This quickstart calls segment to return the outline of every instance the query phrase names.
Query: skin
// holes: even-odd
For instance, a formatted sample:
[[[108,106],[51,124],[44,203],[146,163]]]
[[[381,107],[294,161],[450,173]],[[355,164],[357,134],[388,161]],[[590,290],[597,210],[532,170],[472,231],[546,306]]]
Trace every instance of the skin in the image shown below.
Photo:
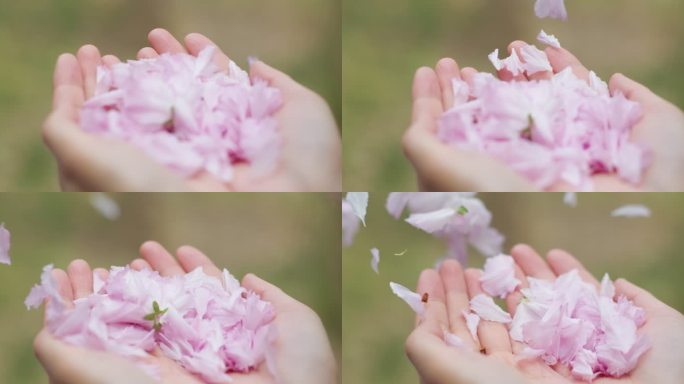
[[[452,58],[443,58],[437,62],[435,68],[423,67],[418,69],[414,77],[412,122],[403,137],[403,147],[416,172],[420,190],[427,191],[533,191],[537,189],[506,165],[484,153],[461,150],[442,143],[436,136],[438,118],[455,103],[450,80],[457,78],[469,82],[478,71],[470,67],[460,68]],[[600,175],[592,177],[595,191],[684,191],[684,150],[684,113],[675,106],[651,92],[648,88],[619,73],[610,77],[609,88],[611,93],[621,92],[629,99],[640,103],[643,110],[642,118],[633,129],[631,140],[651,150],[651,165],[646,169],[641,185],[635,186],[627,183],[616,176]],[[589,72],[573,54],[562,48],[547,47],[545,51],[555,74],[570,66],[578,77],[588,80]],[[553,75],[550,71],[537,73],[529,77],[524,74],[513,76],[505,69],[497,72],[499,79],[506,81],[525,81],[547,79]],[[562,183],[557,183],[548,189],[554,191],[574,191],[575,187]],[[508,46],[508,53],[525,45],[523,41],[515,41]]]
[[[242,280],[242,285],[255,292],[274,306],[276,312],[275,325],[278,330],[274,346],[275,371],[280,383],[336,383],[336,362],[324,328],[318,316],[310,308],[294,299],[275,286],[252,274],[247,274]],[[78,384],[157,383],[132,362],[117,355],[69,345],[54,338],[45,327],[34,339],[34,349],[52,384]],[[181,275],[201,266],[208,275],[221,279],[221,271],[204,253],[190,246],[184,246],[176,250],[176,258],[157,242],[145,242],[140,249],[141,258],[133,260],[130,267],[139,270],[145,268],[156,270],[163,276]],[[58,284],[62,297],[68,302],[89,295],[92,291],[92,268],[83,260],[73,260],[66,270],[55,269],[52,273]],[[203,382],[187,372],[179,365],[155,351],[146,360],[160,368],[161,382],[175,384],[199,384]],[[264,362],[253,372],[231,375],[234,384],[261,384],[276,382]],[[97,267],[94,271],[104,278],[108,275],[106,270]]]
[[[482,320],[478,328],[478,340],[474,341],[466,327],[461,311],[467,307],[469,299],[482,292],[478,281],[481,271],[474,269],[463,270],[458,262],[450,260],[443,263],[439,270],[430,269],[423,271],[419,278],[417,291],[421,294],[427,292],[429,296],[424,317],[417,319],[416,327],[406,340],[406,352],[424,384],[497,383],[549,383],[553,384],[580,383],[573,380],[567,367],[560,365],[549,367],[540,360],[524,361],[516,363],[515,354],[523,348],[521,344],[510,339],[506,328],[503,324]],[[684,361],[684,315],[663,303],[644,290],[623,279],[618,279],[615,283],[617,295],[624,295],[646,311],[647,321],[639,331],[649,336],[652,347],[641,357],[636,369],[621,378],[598,378],[592,382],[600,384],[616,383],[679,383],[684,372],[681,362]],[[583,280],[599,287],[599,282],[573,256],[563,250],[551,250],[545,260],[528,245],[517,245],[511,251],[516,263],[515,272],[523,287],[527,287],[527,277],[549,280],[576,268]],[[443,329],[448,329],[461,338],[472,351],[447,346],[443,339]],[[518,288],[505,299],[508,312],[513,316],[522,296]]]
[[[279,164],[273,174],[258,177],[251,174],[247,165],[236,165],[234,179],[229,183],[224,183],[205,172],[184,179],[150,158],[137,148],[119,140],[103,138],[83,132],[79,126],[79,111],[84,102],[93,96],[96,82],[96,70],[99,65],[111,66],[121,61],[117,57],[110,55],[102,56],[95,45],[83,45],[76,54],[62,54],[57,61],[54,77],[53,109],[43,125],[43,138],[57,160],[61,188],[66,191],[324,191],[341,191],[341,139],[333,116],[326,102],[317,94],[301,85],[285,74],[260,61],[250,65],[250,77],[263,79],[282,92],[283,105],[275,116],[279,123],[284,142]],[[205,36],[195,33],[186,35],[183,45],[164,29],[155,29],[147,35],[151,46],[143,48],[138,52],[137,59],[152,58],[164,53],[188,53],[196,56],[208,45],[217,46]],[[229,58],[218,49],[214,59],[219,68],[228,71]]]

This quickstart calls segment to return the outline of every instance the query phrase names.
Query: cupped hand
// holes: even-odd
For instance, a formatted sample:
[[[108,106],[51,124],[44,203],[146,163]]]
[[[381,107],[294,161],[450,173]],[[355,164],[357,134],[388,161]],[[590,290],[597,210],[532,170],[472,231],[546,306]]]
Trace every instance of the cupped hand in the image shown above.
[[[442,264],[439,270],[425,270],[420,277],[417,290],[419,294],[428,293],[429,298],[423,318],[418,318],[415,328],[406,341],[406,352],[424,384],[493,383],[578,383],[572,377],[568,368],[562,365],[548,366],[539,359],[518,361],[515,355],[524,348],[519,342],[511,340],[504,324],[482,320],[478,328],[477,340],[473,340],[466,326],[461,311],[468,308],[469,299],[482,292],[479,282],[480,270],[471,269],[463,270],[458,262],[448,260]],[[649,337],[653,347],[642,356],[635,370],[620,378],[597,378],[593,383],[678,383],[684,372],[681,363],[684,359],[684,315],[663,303],[644,290],[623,279],[618,279],[615,283],[617,295],[624,295],[646,311],[646,324],[639,330]],[[518,245],[511,252],[516,262],[516,276],[522,283],[522,288],[527,286],[527,277],[549,280],[576,268],[584,280],[597,286],[598,282],[572,255],[560,250],[549,251],[546,262],[530,246]],[[466,349],[451,347],[446,344],[443,337],[445,329],[457,335],[466,343]],[[522,296],[518,288],[505,299],[508,312],[513,316]]]
[[[62,190],[145,191],[339,191],[341,187],[341,140],[334,118],[326,102],[315,93],[299,84],[285,74],[259,61],[250,66],[250,78],[261,78],[282,92],[283,104],[275,116],[279,123],[284,143],[277,168],[270,175],[254,175],[246,164],[236,167],[234,180],[225,184],[207,172],[202,172],[188,179],[183,178],[153,160],[136,147],[119,140],[100,137],[82,131],[79,126],[79,111],[84,102],[94,95],[97,67],[101,65],[111,66],[120,62],[115,56],[107,55],[103,57],[95,46],[87,45],[80,48],[77,55],[63,54],[58,58],[54,78],[53,111],[44,123],[43,134],[45,141],[57,160]],[[194,33],[185,37],[184,46],[166,30],[154,29],[148,36],[151,46],[138,51],[138,59],[153,58],[164,53],[187,53],[195,55],[213,42],[201,34]],[[227,71],[229,58],[218,49],[213,60],[220,68]]]
[[[404,151],[416,171],[420,189],[428,191],[533,191],[537,188],[505,164],[485,153],[458,149],[441,142],[436,135],[438,118],[455,104],[451,80],[457,78],[470,83],[477,70],[470,67],[460,68],[453,59],[445,58],[439,61],[434,69],[426,67],[419,68],[414,77],[412,123],[403,136]],[[611,93],[621,92],[629,99],[640,103],[643,109],[643,116],[633,129],[631,140],[650,150],[651,162],[640,185],[634,186],[613,175],[599,175],[591,177],[596,191],[684,191],[684,113],[675,106],[656,95],[647,88],[621,74],[615,74],[610,78],[609,87]],[[568,67],[580,78],[588,81],[589,71],[573,54],[562,48],[547,47],[545,51],[554,71],[540,72],[530,76],[523,74],[514,76],[504,69],[496,73],[500,79],[506,81],[524,81],[546,79]],[[548,190],[561,191],[571,191],[577,188],[565,183],[555,183]],[[516,40],[508,46],[508,53],[526,44]]]
[[[277,332],[274,348],[273,367],[267,367],[266,362],[250,373],[231,373],[232,383],[241,384],[282,383],[334,383],[336,379],[336,362],[324,328],[318,316],[310,308],[287,295],[280,289],[252,274],[247,274],[242,281],[242,286],[255,292],[274,306],[276,314],[274,322]],[[70,345],[54,338],[45,327],[34,340],[34,347],[37,357],[45,369],[52,384],[81,384],[100,383],[105,384],[158,382],[148,376],[134,363],[117,355],[100,351],[94,351]],[[180,275],[201,267],[206,274],[220,279],[222,272],[204,253],[190,246],[178,248],[175,259],[164,247],[155,242],[146,242],[140,249],[141,257],[131,262],[130,267],[138,270],[146,268],[158,271],[163,276]],[[52,273],[66,302],[92,294],[93,272],[84,260],[74,260],[65,271],[56,268]],[[145,360],[158,368],[161,382],[176,384],[198,384],[203,382],[187,372],[178,364],[156,351]],[[107,271],[97,267],[94,272],[103,278],[107,277]]]

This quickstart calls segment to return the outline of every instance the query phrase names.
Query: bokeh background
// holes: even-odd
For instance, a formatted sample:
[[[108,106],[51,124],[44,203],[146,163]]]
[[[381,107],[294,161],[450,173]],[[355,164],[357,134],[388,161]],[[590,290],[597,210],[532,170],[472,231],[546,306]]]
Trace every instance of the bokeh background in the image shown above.
[[[684,313],[684,259],[682,252],[684,245],[684,194],[580,194],[577,207],[573,208],[562,204],[563,195],[558,193],[498,194],[478,194],[493,215],[493,224],[506,238],[504,248],[507,253],[516,243],[528,243],[543,255],[553,248],[565,249],[576,256],[599,279],[607,271],[613,279],[623,277],[644,288],[669,305]],[[343,383],[414,384],[418,382],[414,369],[404,354],[404,342],[414,325],[414,312],[390,291],[388,283],[393,281],[414,289],[420,272],[425,268],[431,268],[446,249],[441,241],[413,227],[401,220],[396,220],[385,211],[386,193],[371,193],[365,228],[361,228],[353,244],[342,251],[343,291]],[[611,211],[622,204],[645,203],[652,211],[651,218],[616,218],[610,216]],[[379,276],[370,269],[371,247],[380,248]],[[473,251],[470,255],[470,266],[481,267],[485,259]]]
[[[246,69],[248,56],[255,56],[289,74],[299,82],[321,94],[327,100],[340,122],[341,63],[340,0],[208,0],[194,1],[172,0],[20,0],[0,0],[0,148],[0,191],[41,191],[58,189],[55,165],[41,139],[40,128],[50,109],[53,66],[61,52],[76,52],[80,46],[89,43],[97,45],[103,54],[114,54],[123,59],[133,59],[139,49],[149,45],[146,38],[148,32],[156,27],[165,27],[180,39],[190,32],[201,32],[213,39],[239,65]]]
[[[486,56],[496,48],[505,52],[509,42],[520,39],[532,43],[541,29],[558,37],[562,45],[576,54],[585,65],[607,81],[612,73],[620,72],[650,87],[652,91],[684,108],[684,78],[681,71],[684,66],[684,23],[680,22],[684,11],[684,3],[680,0],[566,0],[569,17],[567,22],[536,18],[533,10],[534,0],[343,0],[343,108],[344,182],[345,190],[398,191],[416,190],[415,178],[409,162],[403,156],[400,142],[402,134],[410,122],[411,85],[414,71],[422,65],[433,66],[441,57],[454,57],[462,67],[471,66],[483,71],[493,72]]]
[[[212,258],[218,266],[227,268],[239,279],[249,271],[279,286],[287,293],[314,309],[322,319],[337,357],[341,356],[341,332],[340,211],[339,194],[205,194],[201,199],[189,194],[125,194],[112,196],[121,207],[121,215],[115,222],[104,218],[90,204],[89,194],[18,194],[0,193],[0,222],[4,222],[12,235],[12,266],[0,265],[0,383],[45,384],[47,379],[33,353],[32,340],[42,326],[42,311],[27,311],[23,302],[32,285],[38,282],[42,267],[50,263],[64,269],[72,259],[83,258],[93,266],[125,265],[138,256],[138,247],[146,240],[157,240],[173,252],[181,245],[188,244],[195,246]]]

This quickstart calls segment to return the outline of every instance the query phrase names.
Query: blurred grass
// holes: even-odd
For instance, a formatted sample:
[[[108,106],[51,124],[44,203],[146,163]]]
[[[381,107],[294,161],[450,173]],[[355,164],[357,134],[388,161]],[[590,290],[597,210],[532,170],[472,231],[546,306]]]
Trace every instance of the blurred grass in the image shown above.
[[[50,109],[53,65],[61,52],[75,53],[80,46],[89,43],[97,45],[104,54],[114,54],[123,59],[133,58],[139,49],[150,44],[146,40],[147,32],[156,27],[165,27],[181,40],[189,32],[200,32],[210,37],[234,60],[245,69],[247,56],[255,56],[289,74],[299,82],[321,94],[328,102],[340,123],[341,63],[340,9],[339,0],[233,0],[229,1],[213,0],[192,1],[172,0],[24,0],[20,1],[0,0],[0,48],[3,53],[0,62],[0,191],[41,191],[57,189],[55,165],[41,139],[40,128]]]
[[[506,236],[505,253],[517,243],[528,243],[543,255],[554,247],[564,249],[575,255],[595,276],[600,277],[607,271],[613,279],[624,277],[654,294],[657,298],[684,313],[684,259],[681,254],[684,247],[684,194],[581,194],[576,209],[562,204],[562,194],[547,193],[539,194],[494,193],[479,195],[493,214],[493,226]],[[444,254],[445,248],[442,242],[400,220],[394,220],[384,209],[386,194],[372,192],[366,221],[368,226],[361,229],[353,245],[343,250],[342,269],[343,276],[342,305],[344,383],[411,384],[418,382],[415,371],[404,354],[404,342],[413,327],[414,315],[405,303],[393,295],[388,286],[389,280],[414,288],[421,269],[433,267],[435,261]],[[627,203],[644,203],[654,212],[651,218],[612,218],[609,212]],[[378,276],[370,269],[370,251],[371,247],[379,247],[381,256]],[[485,259],[471,251],[470,266],[481,267]],[[395,255],[405,250],[404,256]]]
[[[0,219],[12,233],[12,266],[0,266],[0,346],[0,383],[45,383],[46,378],[33,354],[32,340],[42,325],[42,311],[27,311],[22,303],[32,285],[38,282],[42,266],[52,263],[64,269],[72,259],[83,258],[93,266],[123,265],[138,257],[138,247],[146,240],[157,240],[172,251],[184,244],[194,245],[211,257],[219,267],[227,267],[238,279],[250,271],[277,285],[290,295],[314,309],[322,319],[337,356],[341,356],[341,324],[340,219],[339,194],[204,194],[201,199],[195,194],[122,194],[113,196],[121,205],[122,215],[117,221],[107,221],[90,206],[87,194],[24,194],[2,193],[0,197]]]
[[[533,43],[540,29],[557,36],[564,47],[574,52],[587,67],[593,69],[606,81],[612,73],[621,72],[648,86],[656,93],[684,108],[684,77],[681,73],[684,62],[684,52],[681,48],[684,40],[684,26],[681,22],[684,6],[681,0],[576,0],[566,2],[569,14],[569,22],[535,18],[533,10],[534,0],[411,0],[398,2],[393,0],[344,0],[343,5],[342,47],[343,51],[343,98],[344,190],[404,191],[417,189],[412,170],[401,152],[400,139],[410,120],[411,87],[414,71],[421,66],[433,66],[440,57],[454,57],[462,67],[469,66],[488,72],[492,70],[486,56],[496,48],[504,51],[510,42],[518,39]]]

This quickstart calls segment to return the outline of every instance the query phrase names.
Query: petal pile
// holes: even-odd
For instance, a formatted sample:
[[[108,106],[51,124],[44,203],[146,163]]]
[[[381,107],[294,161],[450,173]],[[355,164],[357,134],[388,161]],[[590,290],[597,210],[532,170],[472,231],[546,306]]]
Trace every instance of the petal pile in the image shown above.
[[[400,217],[404,209],[408,208],[410,215],[405,221],[411,225],[446,241],[449,249],[447,256],[458,260],[465,265],[467,258],[467,248],[470,244],[486,257],[494,256],[500,253],[504,238],[497,230],[491,227],[492,214],[481,200],[475,197],[475,193],[413,193],[395,192],[389,194],[386,206],[389,213],[396,218]]]
[[[588,381],[598,376],[619,377],[631,371],[636,365],[640,356],[650,347],[647,337],[638,333],[638,329],[646,322],[645,312],[623,296],[615,297],[615,289],[607,274],[603,279],[600,290],[580,278],[576,269],[560,276],[554,281],[541,280],[528,277],[529,287],[521,290],[524,297],[518,306],[510,328],[511,339],[524,343],[526,347],[521,355],[525,358],[539,357],[549,365],[562,364],[567,365],[575,378]]]
[[[80,118],[81,127],[84,131],[124,140],[140,148],[152,158],[186,177],[190,177],[204,171],[223,181],[231,181],[235,163],[248,163],[256,173],[263,174],[272,170],[276,166],[281,140],[274,114],[282,104],[280,91],[259,80],[250,81],[248,74],[231,61],[228,72],[221,71],[212,61],[217,48],[208,46],[197,57],[187,54],[162,54],[159,58],[132,61],[98,69],[95,95],[83,105]]]
[[[469,84],[457,78],[453,80],[454,93],[468,95],[441,116],[437,135],[444,142],[460,149],[487,153],[509,166],[540,189],[546,189],[557,183],[564,182],[580,190],[593,190],[592,176],[598,174],[613,174],[636,186],[641,180],[643,171],[648,165],[647,150],[629,140],[632,130],[641,117],[641,106],[618,92],[609,93],[607,85],[592,72],[588,82],[577,77],[569,67],[545,80],[515,81],[502,81],[488,73],[477,73]],[[521,59],[514,49],[510,57],[502,60],[498,58],[498,49],[489,56],[496,70],[505,69],[515,75],[524,73],[531,74],[551,69],[546,53],[529,44],[520,49]]]
[[[38,308],[47,298],[46,323],[51,334],[67,343],[91,349],[112,352],[132,359],[144,366],[150,363],[140,360],[157,348],[167,357],[206,382],[214,383],[230,381],[229,373],[250,371],[266,360],[275,334],[275,313],[271,304],[261,299],[257,294],[247,290],[225,269],[221,279],[204,274],[201,267],[182,276],[162,277],[156,272],[145,269],[140,271],[119,267],[112,267],[106,281],[94,274],[94,293],[74,301],[73,307],[66,305],[59,293],[56,281],[51,277],[52,265],[44,267],[40,284],[33,287],[25,302],[27,308]]]

